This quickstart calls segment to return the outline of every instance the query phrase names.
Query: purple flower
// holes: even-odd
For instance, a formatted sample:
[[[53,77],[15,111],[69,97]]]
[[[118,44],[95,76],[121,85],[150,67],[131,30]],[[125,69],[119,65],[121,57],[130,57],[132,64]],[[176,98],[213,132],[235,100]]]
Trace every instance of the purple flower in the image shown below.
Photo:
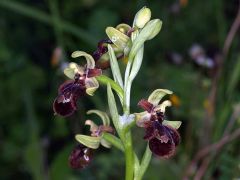
[[[60,86],[58,90],[58,95],[56,99],[54,100],[53,107],[54,113],[64,117],[72,115],[76,110],[77,108],[77,100],[82,96],[86,95],[86,94],[90,95],[94,95],[93,94],[99,86],[98,82],[95,77],[96,76],[101,75],[102,71],[99,69],[95,68],[95,63],[93,59],[90,55],[83,52],[77,52],[80,53],[74,56],[85,56],[87,60],[87,64],[83,67],[79,66],[75,63],[70,63],[68,67],[64,70],[65,75],[71,79],[66,81],[61,85]]]
[[[144,128],[145,130],[145,134],[144,139],[148,141],[149,141],[149,147],[152,152],[156,155],[160,157],[167,158],[171,157],[175,154],[176,148],[179,145],[180,141],[180,136],[176,129],[180,126],[179,122],[177,121],[168,121],[164,120],[164,114],[166,106],[167,106],[171,105],[169,101],[165,101],[161,104],[157,105],[160,100],[159,101],[153,100],[154,99],[150,98],[147,100],[143,99],[137,104],[146,111],[136,114],[137,118],[137,125]],[[155,102],[154,103],[154,104],[150,102],[149,101]]]

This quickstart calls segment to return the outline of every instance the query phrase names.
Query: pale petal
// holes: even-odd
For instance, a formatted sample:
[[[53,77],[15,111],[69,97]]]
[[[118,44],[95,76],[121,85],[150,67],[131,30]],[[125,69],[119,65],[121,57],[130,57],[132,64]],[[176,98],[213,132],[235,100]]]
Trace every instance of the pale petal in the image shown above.
[[[163,113],[165,113],[166,106],[167,107],[171,106],[171,101],[167,100],[162,103],[158,105],[154,108],[154,111],[159,111]]]
[[[85,123],[85,125],[89,125],[90,126],[90,130],[92,133],[98,130],[99,127],[92,121],[90,120],[86,120]]]

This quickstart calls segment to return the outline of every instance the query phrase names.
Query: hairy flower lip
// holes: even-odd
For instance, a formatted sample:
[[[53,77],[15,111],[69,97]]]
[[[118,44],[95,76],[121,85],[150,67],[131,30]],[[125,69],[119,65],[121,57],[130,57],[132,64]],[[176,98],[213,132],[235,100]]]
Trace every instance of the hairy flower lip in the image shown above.
[[[80,80],[79,81],[75,79],[76,80],[68,80],[61,84],[58,90],[58,95],[55,99],[53,103],[53,109],[55,113],[63,117],[67,117],[72,115],[77,108],[77,105],[76,101],[77,101],[79,97],[83,96],[85,94],[84,90],[85,91],[84,83]]]
[[[82,169],[89,165],[89,164],[93,158],[93,150],[87,147],[82,144],[79,144],[73,149],[69,157],[69,164],[71,168],[76,169]]]
[[[149,127],[153,129],[147,130],[146,129],[146,134],[144,137],[144,139],[149,140],[149,147],[152,152],[156,155],[160,157],[166,158],[170,158],[171,157],[175,154],[176,148],[180,142],[180,136],[178,132],[173,128],[169,126],[160,125],[160,123],[158,122],[161,127],[161,130],[153,127]]]

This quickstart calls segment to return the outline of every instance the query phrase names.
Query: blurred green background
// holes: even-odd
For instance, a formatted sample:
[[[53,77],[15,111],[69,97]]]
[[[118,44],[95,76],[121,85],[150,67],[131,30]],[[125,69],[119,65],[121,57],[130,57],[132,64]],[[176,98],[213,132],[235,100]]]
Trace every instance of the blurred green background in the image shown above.
[[[194,179],[240,179],[240,143],[239,138],[240,118],[240,52],[239,29],[234,36],[228,53],[222,51],[226,38],[237,14],[239,4],[239,0],[156,0],[147,1],[139,0],[117,0],[113,1],[107,0],[0,0],[0,131],[0,179],[4,180],[17,179],[55,180],[96,179],[124,179],[124,155],[115,149],[98,149],[90,166],[81,171],[71,170],[68,164],[68,157],[73,147],[77,143],[74,138],[75,133],[89,133],[88,127],[84,127],[84,120],[89,119],[100,122],[95,116],[86,116],[86,110],[96,108],[101,110],[108,111],[106,100],[106,87],[100,88],[94,97],[83,97],[79,103],[79,110],[71,117],[64,119],[53,114],[52,105],[54,99],[57,95],[57,88],[65,79],[62,70],[66,62],[73,61],[69,55],[76,50],[81,50],[91,53],[96,50],[97,42],[106,37],[104,29],[108,26],[115,26],[122,22],[131,24],[135,14],[140,8],[146,5],[151,9],[153,18],[160,18],[163,22],[163,28],[159,35],[151,42],[147,42],[142,69],[133,85],[132,102],[132,111],[141,111],[136,105],[141,98],[146,98],[155,88],[166,88],[171,90],[176,94],[170,98],[174,106],[167,111],[168,120],[181,120],[183,123],[179,131],[182,137],[182,141],[173,159],[165,160],[154,157],[144,179],[150,180]],[[142,138],[144,134],[143,129],[135,128],[133,132],[134,138],[134,147],[138,154],[143,155],[145,142]],[[199,62],[196,58],[190,55],[195,50],[199,50],[204,63]],[[198,152],[204,148],[209,151],[192,163]],[[238,27],[240,22],[238,18]]]

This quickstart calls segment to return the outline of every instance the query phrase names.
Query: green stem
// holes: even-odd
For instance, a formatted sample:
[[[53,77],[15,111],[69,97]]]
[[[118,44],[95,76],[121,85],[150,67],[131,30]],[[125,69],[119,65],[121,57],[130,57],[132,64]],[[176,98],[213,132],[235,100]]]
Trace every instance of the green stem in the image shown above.
[[[130,131],[126,134],[125,145],[125,158],[126,168],[125,166],[126,170],[126,178],[124,179],[129,180],[133,180],[134,164],[135,164],[134,161],[133,151],[132,144],[132,140],[131,133]]]
[[[141,164],[135,176],[134,180],[141,180],[147,169],[149,165],[151,160],[152,154],[151,150],[149,149],[149,145],[147,145],[144,155],[142,159]]]
[[[52,19],[48,14],[41,11],[37,9],[23,4],[16,1],[5,0],[1,0],[0,2],[0,6],[4,8],[8,9],[12,11],[41,22],[51,26],[54,26],[54,23],[52,21]],[[95,38],[86,31],[69,23],[63,21],[62,20],[60,25],[59,23],[59,28],[63,31],[70,33],[75,36],[84,41],[90,45],[94,47],[96,47],[95,46],[97,42],[96,38]]]
[[[125,152],[124,147],[120,139],[113,135],[109,133],[103,133],[103,137],[102,135],[103,139],[104,139],[110,143],[115,147],[123,152]],[[139,168],[139,161],[137,156],[134,152],[134,172],[137,172]]]

